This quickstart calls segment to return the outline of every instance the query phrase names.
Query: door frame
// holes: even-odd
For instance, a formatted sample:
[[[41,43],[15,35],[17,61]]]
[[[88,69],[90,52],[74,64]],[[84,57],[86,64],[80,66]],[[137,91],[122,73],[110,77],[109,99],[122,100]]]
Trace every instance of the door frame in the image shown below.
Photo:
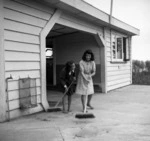
[[[97,30],[87,27],[81,24],[74,23],[73,21],[62,18],[61,19],[62,11],[58,10],[56,10],[53,15],[48,22],[41,32],[40,35],[40,40],[41,58],[41,99],[43,108],[46,110],[50,107],[49,106],[47,99],[46,82],[46,64],[45,57],[46,37],[49,33],[53,27],[56,23],[62,25],[72,28],[95,35],[96,40],[100,48],[101,64],[101,83],[102,91],[103,93],[107,93],[107,85],[106,77],[107,79],[106,62],[106,48],[105,41],[101,34],[97,32]],[[55,60],[54,63],[56,63]],[[55,75],[54,77],[56,77]],[[54,67],[55,69],[55,66]]]

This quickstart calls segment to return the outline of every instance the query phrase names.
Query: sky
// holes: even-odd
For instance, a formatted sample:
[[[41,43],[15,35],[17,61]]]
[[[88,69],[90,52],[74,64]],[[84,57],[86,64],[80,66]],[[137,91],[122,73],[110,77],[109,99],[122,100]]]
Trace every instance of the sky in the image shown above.
[[[140,35],[138,36],[133,36],[132,41],[132,59],[137,60],[141,60],[143,61],[150,60],[150,14],[149,16],[150,10],[150,0],[113,0],[113,7],[112,16],[140,30]],[[89,3],[95,7],[100,9],[108,14],[110,14],[110,6],[111,0],[83,0]]]

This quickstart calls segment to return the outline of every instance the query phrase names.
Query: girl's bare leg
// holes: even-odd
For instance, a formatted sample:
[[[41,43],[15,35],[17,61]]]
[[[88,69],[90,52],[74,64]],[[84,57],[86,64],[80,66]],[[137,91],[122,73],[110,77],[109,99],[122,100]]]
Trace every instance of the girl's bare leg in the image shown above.
[[[70,95],[68,95],[68,112],[70,112],[70,109],[72,100],[72,96]]]
[[[88,95],[87,106],[91,108],[89,109],[94,109],[91,105],[92,95]]]
[[[84,95],[81,95],[81,101],[83,109],[83,112],[85,107],[84,102]]]
[[[85,109],[85,100],[86,96],[85,95],[81,95],[81,100],[83,108],[83,113]],[[86,111],[87,113],[87,110]]]
[[[63,108],[63,113],[66,113],[66,97],[68,96],[65,95],[62,100]]]

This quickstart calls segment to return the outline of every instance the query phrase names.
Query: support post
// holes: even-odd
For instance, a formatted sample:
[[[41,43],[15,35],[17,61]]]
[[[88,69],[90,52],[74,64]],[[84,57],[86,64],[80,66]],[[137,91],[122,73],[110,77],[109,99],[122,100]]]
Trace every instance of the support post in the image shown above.
[[[107,93],[107,71],[106,60],[107,62],[106,58],[107,60],[106,55],[107,51],[106,53],[106,47],[104,38],[98,33],[97,34],[95,37],[98,44],[100,48],[100,57],[101,61],[100,59],[101,63],[101,85],[102,91],[103,93]]]
[[[56,40],[54,38],[53,45],[53,85],[56,85]]]
[[[49,20],[48,22],[43,29],[40,34],[40,44],[41,60],[41,102],[44,109],[46,111],[48,110],[49,106],[47,99],[46,84],[46,60],[45,53],[46,41],[46,37],[53,27],[56,22],[57,22],[61,15],[61,11],[60,10],[56,10],[53,15]]]
[[[133,78],[132,73],[132,66],[133,68],[132,63],[132,36],[130,36],[129,39],[129,49],[130,55],[129,53],[130,63],[131,70],[130,73],[131,77],[130,78],[130,84],[132,84],[132,76]]]
[[[6,94],[5,87],[6,89],[5,78],[5,66],[4,51],[4,11],[3,4],[3,0],[0,0],[0,122],[2,122],[6,120]]]

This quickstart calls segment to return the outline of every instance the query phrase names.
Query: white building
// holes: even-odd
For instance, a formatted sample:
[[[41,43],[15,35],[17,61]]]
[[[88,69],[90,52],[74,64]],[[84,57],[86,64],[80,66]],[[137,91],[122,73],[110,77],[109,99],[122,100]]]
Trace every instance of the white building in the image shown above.
[[[58,73],[63,65],[69,60],[74,60],[77,64],[81,58],[84,51],[89,48],[93,50],[97,67],[97,73],[94,79],[94,83],[99,85],[102,89],[102,92],[106,93],[111,90],[124,86],[132,84],[132,41],[132,36],[139,34],[139,30],[113,17],[112,18],[111,25],[109,21],[110,16],[103,12],[80,0],[0,0],[0,68],[0,121],[2,122],[20,116],[37,112],[48,109],[49,107],[47,100],[46,79],[46,63],[45,48],[48,47],[53,48],[53,63],[52,70],[53,74],[51,78],[53,85],[57,84]],[[20,91],[19,84],[19,78],[33,78],[36,82],[35,88],[37,92],[33,93],[37,96],[37,106],[25,109],[25,110],[20,109],[20,100],[19,95]],[[11,80],[7,78],[12,77]]]

